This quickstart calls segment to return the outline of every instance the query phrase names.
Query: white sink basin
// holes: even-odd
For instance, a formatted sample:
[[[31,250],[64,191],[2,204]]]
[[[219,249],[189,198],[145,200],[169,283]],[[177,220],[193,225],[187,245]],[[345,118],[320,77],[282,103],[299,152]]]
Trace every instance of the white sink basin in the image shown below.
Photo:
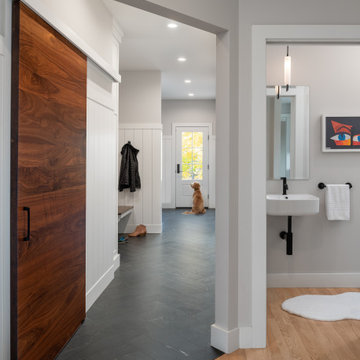
[[[271,194],[266,195],[267,211],[267,215],[284,216],[296,216],[311,215],[319,213],[319,198],[315,196],[308,194],[293,194],[285,195]]]

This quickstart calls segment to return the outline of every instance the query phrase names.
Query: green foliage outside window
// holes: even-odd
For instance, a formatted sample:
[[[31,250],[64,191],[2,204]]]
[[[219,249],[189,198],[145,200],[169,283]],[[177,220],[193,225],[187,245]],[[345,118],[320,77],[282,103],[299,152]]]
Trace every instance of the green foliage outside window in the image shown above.
[[[203,132],[183,132],[182,135],[182,180],[203,180]]]

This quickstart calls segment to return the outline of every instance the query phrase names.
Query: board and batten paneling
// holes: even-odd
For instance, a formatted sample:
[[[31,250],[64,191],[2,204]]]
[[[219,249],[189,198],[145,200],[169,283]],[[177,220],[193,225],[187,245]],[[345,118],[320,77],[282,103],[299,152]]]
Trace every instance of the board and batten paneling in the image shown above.
[[[172,156],[171,150],[172,150],[172,136],[163,136],[162,147],[162,208],[174,208],[174,204],[172,202]]]
[[[119,124],[119,165],[121,161],[121,147],[129,141],[139,150],[138,157],[139,171],[141,182],[141,188],[132,193],[127,188],[119,193],[119,206],[123,205],[127,205],[135,207],[131,215],[127,226],[124,232],[130,232],[134,231],[137,225],[142,224],[146,226],[149,233],[162,233],[161,194],[161,145],[162,130],[161,125],[157,124],[139,124],[129,125]]]
[[[88,64],[87,109],[87,194],[86,213],[87,217],[86,228],[86,309],[88,310],[112,280],[114,276],[114,272],[119,264],[119,258],[117,253],[114,259],[115,245],[117,241],[117,132],[117,104],[114,100],[113,91],[117,90],[113,85],[111,78],[89,60]]]
[[[175,157],[172,152],[175,147],[172,143],[173,137],[165,134],[162,138],[162,208],[175,208]],[[209,167],[210,165],[209,174],[209,208],[215,208],[216,206],[215,178],[216,170],[215,158],[216,140],[216,136],[212,135],[211,134],[209,144]]]

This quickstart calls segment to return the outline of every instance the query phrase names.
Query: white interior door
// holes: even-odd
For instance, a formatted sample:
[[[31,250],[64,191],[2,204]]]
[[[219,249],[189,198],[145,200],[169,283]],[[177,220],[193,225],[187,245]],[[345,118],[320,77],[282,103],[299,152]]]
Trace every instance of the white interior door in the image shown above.
[[[194,182],[200,183],[205,207],[208,207],[209,181],[209,130],[208,126],[188,126],[184,127],[176,127],[176,207],[192,207],[192,200],[193,190],[190,185]]]

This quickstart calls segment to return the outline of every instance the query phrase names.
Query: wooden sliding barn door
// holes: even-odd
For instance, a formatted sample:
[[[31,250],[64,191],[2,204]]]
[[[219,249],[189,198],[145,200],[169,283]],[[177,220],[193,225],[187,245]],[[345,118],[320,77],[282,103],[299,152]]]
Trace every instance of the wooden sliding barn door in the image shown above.
[[[39,17],[19,1],[15,1],[13,10],[12,129],[12,212],[11,216],[12,226],[12,360],[53,360],[78,328],[85,317],[85,195],[86,163],[86,57]]]

